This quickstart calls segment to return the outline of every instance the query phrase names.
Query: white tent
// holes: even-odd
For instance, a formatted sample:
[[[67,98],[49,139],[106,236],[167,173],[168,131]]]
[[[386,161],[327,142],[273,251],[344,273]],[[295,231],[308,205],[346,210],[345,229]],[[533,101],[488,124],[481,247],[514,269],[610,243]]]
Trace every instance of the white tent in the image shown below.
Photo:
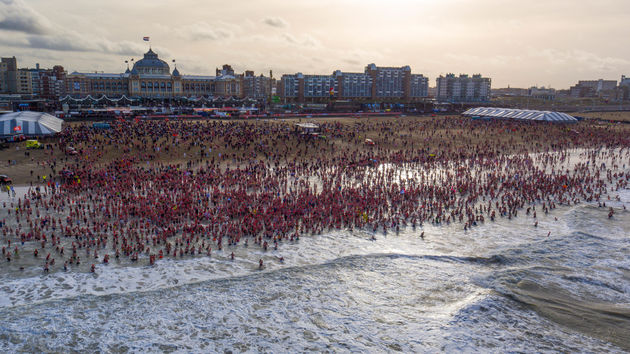
[[[23,134],[27,136],[35,136],[50,135],[61,132],[62,128],[63,120],[46,113],[27,111],[22,111],[20,112],[14,112],[0,115],[0,136],[6,136],[16,134]]]
[[[491,118],[508,119],[530,121],[540,121],[564,123],[573,123],[577,122],[577,119],[565,113],[548,111],[527,110],[519,109],[485,107],[478,107],[476,108],[472,108],[461,114],[465,116]]]

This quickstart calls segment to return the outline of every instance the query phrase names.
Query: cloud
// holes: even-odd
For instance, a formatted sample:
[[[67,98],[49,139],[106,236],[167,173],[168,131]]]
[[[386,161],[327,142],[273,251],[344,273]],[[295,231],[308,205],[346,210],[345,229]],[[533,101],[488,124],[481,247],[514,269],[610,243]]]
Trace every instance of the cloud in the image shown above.
[[[289,26],[288,22],[283,19],[279,17],[267,17],[262,20],[263,23],[272,27],[281,28],[285,28]]]
[[[44,34],[49,33],[52,27],[48,20],[25,4],[20,0],[0,0],[0,30],[5,30],[10,31],[21,32],[29,34]]]
[[[211,26],[205,22],[197,22],[190,25],[184,26],[174,31],[180,36],[192,40],[218,40],[233,38],[233,32],[229,28],[234,26],[219,23],[215,26]]]
[[[559,50],[547,48],[536,52],[533,56],[541,58],[547,62],[559,66],[568,66],[579,72],[603,73],[621,70],[630,64],[629,60],[622,58],[606,56],[601,56],[594,53],[581,50]]]
[[[102,39],[98,44],[102,52],[122,55],[135,56],[145,52],[147,50],[145,45],[138,43],[130,41],[126,41],[114,42],[108,40]],[[158,46],[155,50],[161,57],[171,57],[170,53]]]
[[[0,0],[0,30],[6,30],[23,33],[10,36],[0,36],[0,43],[6,46],[33,49],[41,49],[65,52],[98,52],[121,55],[137,55],[146,49],[142,44],[129,41],[114,42],[101,37],[95,37],[89,34],[76,32],[48,22],[46,18],[26,5],[20,0]]]
[[[320,47],[321,43],[315,38],[309,35],[304,35],[300,38],[294,36],[294,35],[288,33],[284,33],[281,35],[281,39],[291,44],[295,45],[309,48],[313,48]]]
[[[126,55],[138,55],[146,50],[145,46],[139,43],[128,41],[124,41],[114,42],[104,38],[92,37],[74,32],[64,32],[50,35],[29,35],[22,37],[0,37],[0,44],[16,47],[35,49],[43,49],[55,51],[70,52],[100,52],[109,54]],[[163,52],[162,55],[167,54]]]
[[[288,42],[293,44],[297,44],[299,43],[297,39],[292,35],[288,33],[284,33],[282,36],[282,38]]]
[[[336,58],[336,60],[349,64],[356,68],[369,63],[374,62],[378,63],[382,57],[381,53],[362,49],[356,49],[347,50],[349,49],[338,50],[333,54],[333,58]]]
[[[100,49],[98,44],[95,42],[91,42],[83,38],[79,35],[71,33],[67,33],[62,35],[36,36],[28,36],[27,40],[31,48],[46,49],[60,51],[92,51]]]

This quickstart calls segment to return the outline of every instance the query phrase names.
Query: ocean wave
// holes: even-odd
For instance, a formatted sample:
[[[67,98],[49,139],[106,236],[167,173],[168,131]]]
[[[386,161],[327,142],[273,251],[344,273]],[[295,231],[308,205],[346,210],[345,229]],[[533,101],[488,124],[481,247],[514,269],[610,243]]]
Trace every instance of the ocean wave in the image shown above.
[[[626,350],[630,350],[630,308],[630,303],[624,304],[615,304],[607,302],[602,302],[591,299],[587,301],[576,297],[564,289],[551,285],[543,285],[530,280],[521,280],[511,288],[512,292],[506,295],[515,300],[532,307],[540,314],[554,321],[587,334],[613,342]],[[582,281],[582,278],[574,278],[574,281]]]
[[[324,268],[343,267],[353,268],[379,266],[392,259],[406,259],[419,262],[462,263],[491,266],[511,263],[506,257],[498,255],[483,257],[436,255],[425,255],[394,253],[372,253],[343,256],[322,262],[297,265],[282,265],[269,269],[259,269],[253,260],[241,260],[227,263],[206,258],[199,258],[182,261],[167,260],[152,267],[128,267],[100,266],[98,274],[69,272],[19,279],[5,280],[0,287],[0,307],[11,307],[75,297],[86,295],[93,296],[105,296],[114,294],[150,292],[208,282],[217,282],[264,276],[268,273],[292,273]],[[218,271],[215,267],[217,263],[231,267],[231,269]]]

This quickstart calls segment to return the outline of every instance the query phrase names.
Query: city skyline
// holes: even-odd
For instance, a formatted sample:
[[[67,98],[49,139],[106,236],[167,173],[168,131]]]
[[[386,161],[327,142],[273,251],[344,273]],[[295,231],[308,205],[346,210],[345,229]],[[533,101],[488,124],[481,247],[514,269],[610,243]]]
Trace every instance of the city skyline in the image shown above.
[[[398,1],[387,7],[376,1],[324,1],[297,4],[280,1],[222,3],[192,0],[173,3],[166,1],[107,2],[103,3],[88,2],[75,4],[65,0],[0,0],[0,54],[19,57],[20,67],[63,65],[69,71],[85,71],[123,72],[126,67],[124,61],[133,58],[138,60],[149,47],[141,38],[149,35],[153,49],[165,60],[177,59],[178,68],[185,74],[207,74],[228,62],[238,71],[250,70],[266,74],[272,69],[275,77],[300,72],[307,74],[328,74],[338,69],[345,71],[361,71],[366,64],[374,62],[389,66],[410,65],[417,72],[428,76],[432,87],[440,74],[480,73],[493,79],[493,87],[527,87],[535,85],[567,88],[580,79],[617,79],[630,71],[630,49],[622,45],[630,33],[627,26],[618,26],[630,10],[630,3],[614,0],[601,1],[597,3],[558,1],[552,3],[533,1],[526,4],[485,0],[472,2],[463,0],[433,1]]]

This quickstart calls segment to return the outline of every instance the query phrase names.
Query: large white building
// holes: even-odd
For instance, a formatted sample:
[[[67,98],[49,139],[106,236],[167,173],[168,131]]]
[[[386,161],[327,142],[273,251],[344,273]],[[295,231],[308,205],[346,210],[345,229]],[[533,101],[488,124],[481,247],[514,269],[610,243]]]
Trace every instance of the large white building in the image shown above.
[[[263,98],[268,96],[269,86],[269,79],[262,76],[245,75],[235,74],[230,65],[224,65],[222,69],[216,69],[216,76],[204,75],[182,75],[176,67],[171,71],[169,64],[160,58],[151,48],[146,54],[123,73],[85,73],[73,72],[66,77],[66,83],[67,94],[74,97],[84,97],[88,95],[99,97],[103,95],[110,97],[118,97],[122,96],[158,99],[210,96]]]
[[[373,80],[371,76],[364,73],[355,73],[343,72],[338,70],[333,73],[337,80],[338,91],[338,96],[344,98],[355,98],[353,99],[370,98],[372,95],[372,84]]]
[[[458,77],[453,74],[448,74],[444,76],[437,77],[436,99],[441,102],[465,103],[466,102],[482,102],[489,101],[491,92],[491,79],[483,77],[479,74],[472,75],[460,74]]]

